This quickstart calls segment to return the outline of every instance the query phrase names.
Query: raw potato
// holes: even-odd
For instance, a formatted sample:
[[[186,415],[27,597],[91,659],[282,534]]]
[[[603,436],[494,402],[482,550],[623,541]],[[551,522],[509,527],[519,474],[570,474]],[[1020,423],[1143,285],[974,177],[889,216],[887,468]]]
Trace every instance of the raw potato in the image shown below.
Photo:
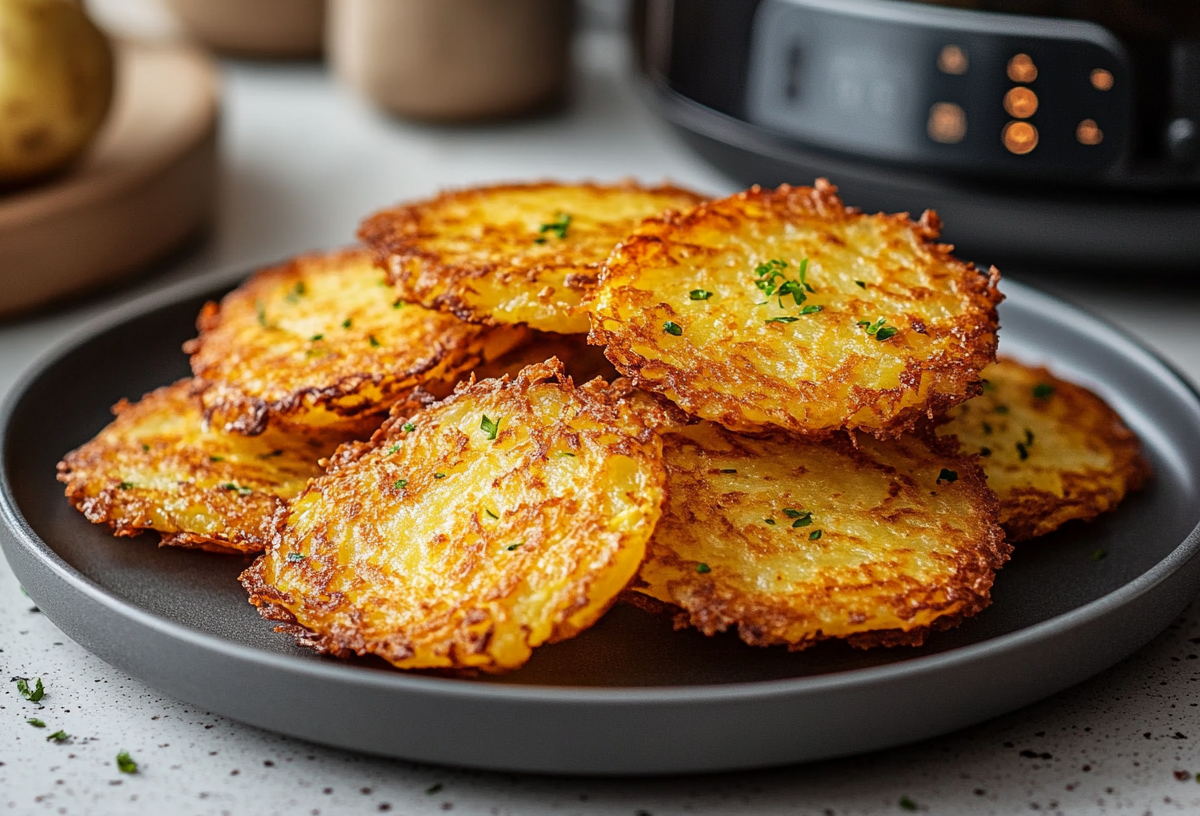
[[[604,346],[615,367],[644,388],[662,393],[691,413],[746,433],[778,427],[800,435],[821,438],[845,428],[890,438],[978,393],[979,372],[995,358],[999,273],[985,274],[951,256],[948,247],[936,243],[938,220],[930,211],[914,224],[906,215],[865,215],[844,206],[829,183],[819,179],[814,188],[753,189],[681,214],[648,221],[614,251],[590,305],[593,325],[590,341]]]
[[[1020,541],[1044,535],[1073,519],[1089,520],[1116,507],[1130,491],[1138,489],[1152,474],[1135,435],[1100,397],[1080,386],[1055,377],[1045,368],[1026,366],[1014,360],[1003,359],[984,370],[985,384],[983,395],[954,408],[938,433],[956,436],[966,453],[979,453],[990,486],[1000,500],[1000,519],[1011,541]]]
[[[0,184],[26,181],[62,168],[84,150],[104,121],[113,93],[113,56],[107,40],[87,16],[79,0],[0,0]]]
[[[761,646],[784,644],[796,651],[826,638],[848,638],[853,646],[921,644],[929,630],[949,628],[988,605],[994,575],[1012,551],[996,521],[996,501],[977,466],[946,443],[926,442],[912,435],[884,442],[861,437],[856,448],[846,437],[808,443],[780,435],[747,438],[708,421],[664,433],[668,501],[632,590],[683,610],[676,620],[710,635],[734,627],[745,642]]]
[[[200,404],[191,394],[191,381],[183,380],[150,393],[137,403],[121,402],[114,408],[116,419],[89,442],[67,455],[58,467],[58,479],[66,483],[68,500],[92,522],[108,524],[118,536],[134,536],[146,530],[160,531],[163,545],[191,547],[220,552],[257,552],[264,549],[271,533],[271,518],[284,501],[295,497],[310,479],[323,472],[317,461],[332,454],[348,437],[333,432],[271,426],[261,435],[249,437],[205,429]]]
[[[674,187],[643,188],[637,185],[560,184],[550,182],[491,186],[444,193],[434,198],[377,213],[364,222],[359,235],[387,265],[390,277],[402,296],[429,307],[447,310],[466,320],[490,324],[526,324],[535,329],[566,334],[588,332],[588,316],[577,308],[585,292],[594,285],[602,264],[616,244],[646,218],[674,209],[687,209],[705,200],[700,195]]]
[[[396,415],[367,446],[348,446],[330,464],[329,474],[314,481],[281,518],[274,544],[242,577],[254,604],[305,645],[340,656],[374,653],[401,668],[509,670],[524,664],[538,645],[568,638],[589,627],[602,615],[637,570],[661,509],[664,476],[660,440],[621,393],[598,380],[576,389],[555,360],[525,369],[515,380],[486,380],[460,389],[448,399],[408,418]]]
[[[230,431],[249,434],[263,432],[271,416],[293,423],[369,435],[390,407],[419,386],[433,393],[448,394],[459,376],[527,341],[528,331],[515,327],[484,328],[398,299],[365,249],[305,255],[259,272],[220,303],[207,303],[197,320],[200,336],[186,345],[205,407],[215,424]]]

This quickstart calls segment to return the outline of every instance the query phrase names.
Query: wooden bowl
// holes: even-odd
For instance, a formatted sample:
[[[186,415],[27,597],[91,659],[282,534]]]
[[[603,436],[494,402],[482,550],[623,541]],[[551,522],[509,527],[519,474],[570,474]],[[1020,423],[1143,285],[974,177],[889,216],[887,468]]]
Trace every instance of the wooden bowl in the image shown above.
[[[222,53],[259,58],[302,58],[319,56],[322,50],[325,9],[323,0],[167,0],[167,4],[190,32],[208,46]]]

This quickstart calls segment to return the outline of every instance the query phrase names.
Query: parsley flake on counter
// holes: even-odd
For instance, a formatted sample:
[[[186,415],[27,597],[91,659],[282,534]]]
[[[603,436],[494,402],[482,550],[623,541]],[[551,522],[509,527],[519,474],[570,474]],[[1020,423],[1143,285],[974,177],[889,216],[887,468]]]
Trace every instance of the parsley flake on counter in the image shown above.
[[[47,736],[45,741],[53,741],[57,743],[61,743],[69,739],[70,737],[65,731],[59,730]]]
[[[116,758],[116,763],[118,770],[122,773],[133,774],[138,772],[138,764],[130,756],[128,751],[124,751],[119,752]]]
[[[38,702],[43,698],[45,691],[41,678],[36,678],[32,690],[28,684],[28,678],[18,677],[12,678],[16,683],[17,689],[23,698],[31,702]]]
[[[694,301],[699,300],[706,300],[710,298],[713,293],[707,290],[701,289],[694,289],[689,292],[689,298]]]
[[[683,332],[682,327],[673,321],[666,321],[663,325],[664,332],[673,336],[681,336]]]
[[[711,572],[711,568],[705,563],[702,562],[697,564],[696,569],[697,573],[704,574]]]
[[[481,420],[480,429],[488,434],[488,440],[496,440],[499,428],[502,417],[498,417],[494,420],[490,419],[487,415],[483,415]]]
[[[286,557],[286,561],[289,562],[294,563],[302,561],[306,559],[306,557],[304,554],[296,552],[289,552]]]
[[[1089,559],[1093,561],[1098,561],[1104,559],[1107,555],[1107,551],[1101,548],[1094,551],[1089,555]]]
[[[809,540],[819,540],[822,536],[822,529],[818,529],[809,534]]]
[[[425,790],[426,794],[431,795],[435,794],[441,791],[444,787],[443,783],[438,782],[432,785]]]
[[[957,481],[958,475],[956,471],[945,468],[942,468],[936,480],[939,485],[943,481],[950,483]]]
[[[918,810],[917,804],[909,796],[901,796],[898,803],[900,808],[907,811],[914,811]]]
[[[414,431],[416,427],[412,422],[408,422],[401,426],[401,430],[407,432]]]
[[[1046,383],[1037,383],[1032,390],[1032,395],[1037,399],[1045,400],[1051,397],[1055,392],[1054,386]]]
[[[39,719],[35,718],[30,718],[26,720],[28,724],[36,728],[45,728],[46,726],[45,722]]]
[[[406,479],[401,478],[396,480],[393,485],[393,489],[402,490],[406,488],[408,483]]]
[[[542,224],[539,229],[539,234],[544,236],[545,233],[554,233],[558,239],[565,239],[572,220],[572,216],[566,213],[559,213],[554,221]],[[543,236],[538,243],[544,243],[545,239]]]

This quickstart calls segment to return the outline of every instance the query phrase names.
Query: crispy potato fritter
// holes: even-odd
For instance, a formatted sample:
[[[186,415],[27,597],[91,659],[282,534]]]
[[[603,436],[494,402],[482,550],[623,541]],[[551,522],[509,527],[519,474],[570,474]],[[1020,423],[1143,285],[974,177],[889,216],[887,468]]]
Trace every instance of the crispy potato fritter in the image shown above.
[[[995,571],[1007,560],[1011,549],[996,521],[996,502],[978,467],[948,444],[924,441],[914,435],[882,442],[863,437],[856,448],[847,438],[805,443],[782,435],[747,438],[708,421],[664,433],[668,499],[633,590],[682,610],[676,624],[691,625],[710,635],[734,626],[743,640],[753,645],[785,644],[795,651],[827,638],[847,638],[856,646],[920,644],[930,629],[947,628],[987,607]]]
[[[664,477],[660,440],[628,402],[598,379],[577,389],[555,361],[529,367],[514,380],[487,380],[459,388],[452,397],[410,417],[395,416],[368,446],[347,447],[278,520],[278,532],[268,552],[241,576],[253,602],[268,619],[279,621],[302,644],[338,655],[373,653],[401,668],[508,670],[524,664],[538,645],[570,637],[597,621],[637,570],[661,508]]]
[[[605,345],[613,365],[644,388],[662,393],[689,412],[743,433],[779,427],[800,435],[821,438],[843,428],[863,430],[879,437],[895,436],[912,427],[923,415],[934,415],[978,393],[979,372],[995,358],[999,273],[984,274],[949,255],[949,247],[936,243],[940,223],[931,211],[914,223],[905,215],[865,215],[844,206],[831,185],[820,179],[814,187],[748,191],[677,214],[648,221],[614,251],[590,303],[593,343]]]
[[[108,524],[118,536],[133,536],[150,529],[162,533],[162,544],[226,552],[258,552],[265,548],[271,532],[271,518],[283,501],[297,496],[309,479],[323,472],[317,461],[330,455],[348,437],[336,431],[271,427],[254,438],[206,429],[199,402],[190,395],[190,381],[184,380],[150,393],[137,403],[123,401],[113,408],[117,418],[92,440],[66,456],[58,467],[58,479],[66,484],[67,499],[92,522]]]
[[[588,332],[588,316],[577,309],[583,295],[595,282],[602,264],[614,246],[644,219],[670,210],[691,208],[705,199],[695,193],[670,186],[647,188],[631,183],[615,185],[546,183],[498,185],[443,193],[435,198],[379,212],[363,223],[359,235],[385,263],[400,295],[429,307],[447,310],[466,320],[492,324],[527,324],[535,329],[566,334]]]
[[[377,427],[379,417],[418,386],[447,394],[460,375],[483,361],[494,359],[527,339],[527,331],[512,326],[487,329],[398,299],[365,249],[305,255],[259,272],[218,304],[206,304],[198,319],[199,337],[186,345],[204,405],[214,423],[231,431],[250,434],[263,432],[272,416],[294,424],[335,427],[353,433]]]
[[[1027,366],[1005,358],[984,370],[984,394],[953,409],[939,433],[956,436],[964,451],[980,454],[989,485],[999,497],[1001,522],[1013,542],[1047,534],[1071,519],[1089,520],[1116,507],[1130,491],[1138,489],[1150,476],[1150,466],[1143,456],[1136,436],[1101,398],[1085,388],[1055,377],[1045,368]]]

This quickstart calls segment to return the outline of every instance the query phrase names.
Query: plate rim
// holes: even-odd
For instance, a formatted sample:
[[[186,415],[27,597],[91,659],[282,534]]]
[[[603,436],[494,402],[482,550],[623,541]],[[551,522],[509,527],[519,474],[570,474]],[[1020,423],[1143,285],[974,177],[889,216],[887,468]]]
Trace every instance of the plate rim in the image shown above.
[[[1027,648],[1080,629],[1149,593],[1200,554],[1200,522],[1161,560],[1129,582],[1081,606],[1032,625],[984,641],[882,665],[831,672],[815,676],[697,685],[606,687],[602,686],[506,685],[448,677],[434,677],[285,655],[238,643],[165,619],[117,596],[70,565],[39,537],[18,509],[7,472],[8,438],[12,414],[46,370],[96,336],[158,309],[235,284],[262,267],[237,264],[150,292],[86,321],[36,357],[18,373],[0,405],[0,519],[17,543],[62,581],[137,627],[151,630],[195,648],[266,669],[290,672],[315,680],[343,682],[429,696],[469,699],[473,702],[504,701],[587,705],[653,706],[702,702],[748,702],[811,695],[851,686],[860,687],[935,674],[996,657],[997,653]],[[1125,329],[1083,307],[1012,278],[1005,280],[1006,295],[1018,292],[1023,306],[1045,316],[1049,310],[1073,331],[1119,347],[1131,360],[1158,368],[1169,377],[1163,378],[1191,407],[1196,424],[1200,427],[1200,391],[1174,366]]]

